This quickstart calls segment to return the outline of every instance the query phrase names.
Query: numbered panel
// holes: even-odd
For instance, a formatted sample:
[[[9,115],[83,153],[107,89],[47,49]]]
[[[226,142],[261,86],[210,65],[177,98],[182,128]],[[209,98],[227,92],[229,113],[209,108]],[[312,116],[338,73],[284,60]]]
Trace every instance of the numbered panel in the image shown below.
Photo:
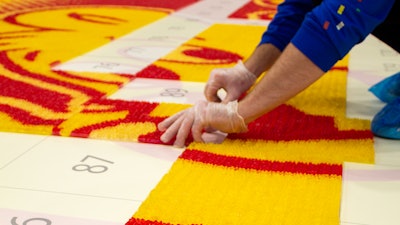
[[[7,133],[0,132],[0,170],[8,164],[15,160],[29,150],[42,141],[46,138],[46,136],[34,135],[25,134]]]
[[[142,201],[168,170],[181,152],[169,146],[151,145],[132,143],[126,143],[70,138],[52,137],[34,148],[3,168],[0,172],[0,186],[8,188],[63,193],[70,195],[91,196],[106,198],[122,199],[132,201]]]
[[[375,37],[371,35],[366,38],[364,42],[354,47],[350,53],[349,73],[349,77],[357,79],[361,81],[367,85],[372,85],[384,78],[398,72],[400,69],[400,54],[395,51],[384,43]]]
[[[225,22],[229,21],[231,23],[235,22],[242,23],[252,23],[265,24],[265,21],[250,21],[246,19],[228,19],[229,15],[230,15],[238,9],[249,2],[248,0],[223,0],[219,1],[211,0],[204,0],[189,6],[175,13],[177,15],[185,17],[196,18],[200,20],[208,21],[216,23],[221,22]]]
[[[62,216],[50,215],[47,214],[30,212],[17,210],[3,209],[0,208],[0,224],[5,225],[71,225],[75,224],[84,225],[118,225],[119,223],[108,222],[76,218]]]
[[[182,17],[175,13],[174,13],[169,16],[165,18],[159,20],[132,33],[126,35],[118,39],[118,40],[122,41],[127,40],[142,40],[153,41],[153,43],[172,43],[176,44],[176,47],[205,29],[211,25],[207,22],[200,19],[186,18]]]
[[[176,48],[186,41],[207,28],[211,24],[194,19],[190,19],[172,15],[168,17],[157,21],[122,37],[110,43],[60,65],[54,67],[53,70],[82,71],[112,73],[135,74],[139,71]]]
[[[381,102],[368,90],[369,88],[383,79],[400,71],[400,54],[399,54],[375,37],[371,35],[368,36],[364,42],[352,49],[350,53],[350,59],[347,86],[348,84],[347,103],[347,116],[352,118],[371,119],[385,104]]]
[[[61,215],[70,218],[84,218],[99,221],[107,221],[118,222],[119,224],[123,224],[131,217],[133,212],[137,210],[141,204],[141,201],[136,201],[98,196],[92,196],[72,194],[53,191],[53,192],[38,190],[33,190],[9,187],[0,187],[1,198],[0,205],[0,224],[8,224],[10,223],[2,223],[5,218],[1,215],[8,215],[7,220],[9,222],[11,217],[17,216],[22,219],[27,218],[37,217],[52,218],[45,215]],[[38,212],[33,214],[26,214],[29,212]]]
[[[107,73],[128,74],[135,74],[144,68],[148,63],[141,61],[135,61],[131,59],[120,57],[105,57],[91,56],[85,55],[76,58],[66,63],[56,67],[52,69],[55,70],[75,71],[80,72],[87,72],[87,71],[99,73]]]
[[[138,101],[159,102],[177,103],[188,104],[193,104],[200,100],[205,100],[203,92],[204,91],[205,83],[195,82],[186,82],[170,80],[149,79],[143,78],[137,78],[111,96],[110,97],[111,99],[134,100]]]
[[[344,164],[341,212],[341,221],[355,224],[376,225],[380,224],[391,225],[395,225],[399,224],[400,218],[399,210],[400,206],[400,167],[395,167],[349,163]]]

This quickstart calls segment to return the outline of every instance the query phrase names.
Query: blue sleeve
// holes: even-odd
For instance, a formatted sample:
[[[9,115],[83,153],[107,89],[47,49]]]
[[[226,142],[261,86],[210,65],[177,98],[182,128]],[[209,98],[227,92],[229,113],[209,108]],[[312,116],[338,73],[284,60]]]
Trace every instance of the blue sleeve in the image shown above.
[[[324,71],[328,71],[337,61],[341,59],[357,44],[363,41],[380,23],[384,21],[390,10],[395,0],[324,0],[320,5],[314,8],[311,12],[307,14],[300,28],[291,41],[296,47],[320,68]]]
[[[303,21],[306,14],[312,10],[315,6],[313,0],[287,0],[278,5],[277,12],[267,29],[264,33],[261,40],[260,44],[270,43],[282,51],[287,45],[291,40],[301,25]]]

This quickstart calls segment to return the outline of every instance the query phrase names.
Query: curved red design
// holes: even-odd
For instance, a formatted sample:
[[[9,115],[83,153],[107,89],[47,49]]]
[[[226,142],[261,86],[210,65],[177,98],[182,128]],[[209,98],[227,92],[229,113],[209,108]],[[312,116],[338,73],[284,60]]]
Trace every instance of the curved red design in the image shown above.
[[[143,219],[134,218],[130,218],[130,220],[124,225],[179,225],[177,224],[173,224],[160,221],[154,221]]]
[[[107,24],[114,25],[119,24],[114,22],[127,22],[127,20],[111,17],[98,15],[92,14],[83,14],[75,13],[72,13],[68,14],[69,17],[82,21],[101,24]]]
[[[205,59],[209,60],[213,60],[228,61],[228,63],[235,62],[236,62],[241,59],[243,59],[243,57],[238,54],[228,51],[217,49],[204,47],[200,47],[197,49],[186,50],[182,52],[186,55],[197,58]]]
[[[342,164],[333,164],[321,163],[317,164],[300,162],[284,162],[264,160],[222,155],[202,151],[198,150],[188,149],[183,152],[179,158],[182,159],[218,166],[222,166],[237,169],[241,168],[244,169],[249,169],[258,171],[262,171],[277,172],[298,174],[321,175],[325,175],[342,176]]]
[[[230,15],[229,14],[229,18],[241,18],[248,19],[246,18],[254,19],[258,19],[269,20],[273,19],[273,18],[277,11],[277,4],[273,3],[269,0],[264,0],[263,2],[263,6],[256,4],[252,1],[246,4],[235,12]],[[257,18],[250,18],[249,14],[253,14],[253,16],[257,15]]]
[[[255,139],[279,141],[306,140],[331,140],[354,139],[371,139],[373,136],[370,130],[339,130],[335,125],[334,117],[328,116],[319,116],[307,114],[289,105],[281,105],[281,106],[261,117],[249,124],[249,131],[245,133],[235,134],[229,134],[228,137],[232,139],[254,140]]]
[[[120,124],[126,123],[143,122],[153,122],[156,124],[160,123],[162,118],[152,117],[148,115],[158,106],[158,103],[141,102],[127,101],[122,100],[100,99],[94,99],[84,104],[88,106],[92,104],[106,106],[111,109],[99,110],[84,110],[81,112],[82,114],[89,113],[104,113],[115,112],[128,111],[128,115],[122,119],[113,119],[104,122],[82,127],[74,130],[71,134],[72,136],[83,137],[89,137],[92,131],[103,128],[114,127]]]
[[[165,68],[153,65],[149,65],[149,66],[145,68],[136,74],[136,77],[147,78],[167,79],[174,80],[179,80],[180,78],[180,76],[176,73],[172,71]]]
[[[27,14],[31,13],[29,12],[26,12],[22,13],[16,13],[6,17],[2,20],[8,23],[22,27],[34,29],[34,31],[38,32],[49,31],[67,31],[69,30],[63,29],[58,29],[54,28],[37,26],[30,24],[23,23],[18,21],[18,17]],[[32,31],[22,31],[20,32],[13,32],[16,33],[28,33]],[[47,11],[45,10],[35,10],[38,11]]]
[[[83,93],[87,95],[92,97],[97,98],[103,97],[106,93],[102,93],[96,90],[82,86],[48,77],[46,75],[37,73],[31,72],[27,70],[21,66],[15,63],[8,57],[7,52],[8,51],[0,51],[0,64],[6,69],[17,74],[19,74],[23,76],[30,77],[43,82],[51,84],[58,85],[70,88],[71,89],[78,90]]]
[[[89,5],[98,6],[107,6],[105,5],[114,6],[122,6],[126,7],[133,6],[148,7],[153,9],[157,9],[165,11],[166,9],[175,10],[179,9],[186,6],[199,1],[200,0],[187,0],[171,1],[149,0],[94,0],[82,0],[68,1],[50,0],[45,1],[24,1],[16,3],[12,1],[9,3],[2,3],[0,9],[0,13],[7,13],[11,10],[15,10],[36,9],[46,6],[47,7],[74,6],[91,6]]]
[[[182,45],[185,46],[194,47],[191,49],[182,50],[182,54],[189,57],[193,58],[193,60],[178,60],[162,58],[160,61],[179,63],[188,64],[201,64],[205,65],[218,64],[228,64],[235,63],[239,60],[243,60],[243,56],[236,53],[224,50],[219,49],[200,46],[188,45]],[[202,60],[204,61],[199,61],[199,59]]]
[[[34,61],[41,51],[40,50],[36,50],[36,51],[29,52],[26,54],[24,58],[29,61]]]
[[[0,104],[0,111],[5,113],[10,117],[19,122],[25,125],[39,125],[43,126],[47,125],[56,126],[60,124],[65,120],[61,119],[45,119],[32,115],[31,114],[31,113],[8,105]]]
[[[115,85],[119,87],[124,84],[122,82],[112,81],[105,81],[97,79],[89,78],[84,77],[75,75],[65,71],[55,70],[57,71],[52,71],[57,74],[58,74],[63,77],[72,79],[84,81],[96,83],[107,84]],[[133,79],[133,77],[131,74],[130,76],[126,76],[129,78]]]
[[[68,95],[66,95],[33,85],[28,84],[23,82],[13,80],[9,78],[0,75],[0,96],[5,96],[14,98],[19,99],[24,99],[24,100],[40,106],[51,110],[55,112],[68,112],[68,104],[72,98]],[[48,100],[51,99],[51,101]]]

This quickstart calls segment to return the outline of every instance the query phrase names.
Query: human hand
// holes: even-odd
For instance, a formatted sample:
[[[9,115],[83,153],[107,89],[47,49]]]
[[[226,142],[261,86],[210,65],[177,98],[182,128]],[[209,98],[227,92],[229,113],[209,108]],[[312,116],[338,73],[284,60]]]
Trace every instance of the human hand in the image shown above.
[[[231,68],[215,69],[211,71],[210,76],[207,83],[205,87],[204,93],[208,101],[217,102],[221,102],[226,103],[231,101],[236,100],[246,91],[251,87],[256,80],[257,76],[250,72],[244,65],[240,60],[235,66]],[[217,94],[220,89],[224,89],[227,93],[224,99],[222,101]]]
[[[165,132],[160,138],[162,142],[167,143],[175,137],[174,147],[184,147],[185,141],[191,131],[194,141],[204,142],[202,135],[203,135],[203,131],[213,131],[218,130],[227,133],[238,133],[247,131],[247,126],[241,116],[237,112],[238,101],[232,101],[226,104],[203,101],[199,101],[192,107],[177,113],[158,124],[158,129]]]

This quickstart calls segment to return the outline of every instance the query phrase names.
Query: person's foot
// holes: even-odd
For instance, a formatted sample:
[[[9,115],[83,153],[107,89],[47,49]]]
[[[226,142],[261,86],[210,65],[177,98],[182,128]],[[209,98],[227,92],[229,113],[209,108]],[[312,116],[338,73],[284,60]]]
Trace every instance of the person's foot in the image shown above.
[[[375,115],[371,123],[371,129],[374,134],[381,137],[393,139],[400,139],[400,97],[398,97],[398,98],[389,103],[380,111]]]
[[[389,103],[400,97],[400,72],[397,73],[387,78],[372,86],[369,90],[371,92],[379,99],[384,102]]]

